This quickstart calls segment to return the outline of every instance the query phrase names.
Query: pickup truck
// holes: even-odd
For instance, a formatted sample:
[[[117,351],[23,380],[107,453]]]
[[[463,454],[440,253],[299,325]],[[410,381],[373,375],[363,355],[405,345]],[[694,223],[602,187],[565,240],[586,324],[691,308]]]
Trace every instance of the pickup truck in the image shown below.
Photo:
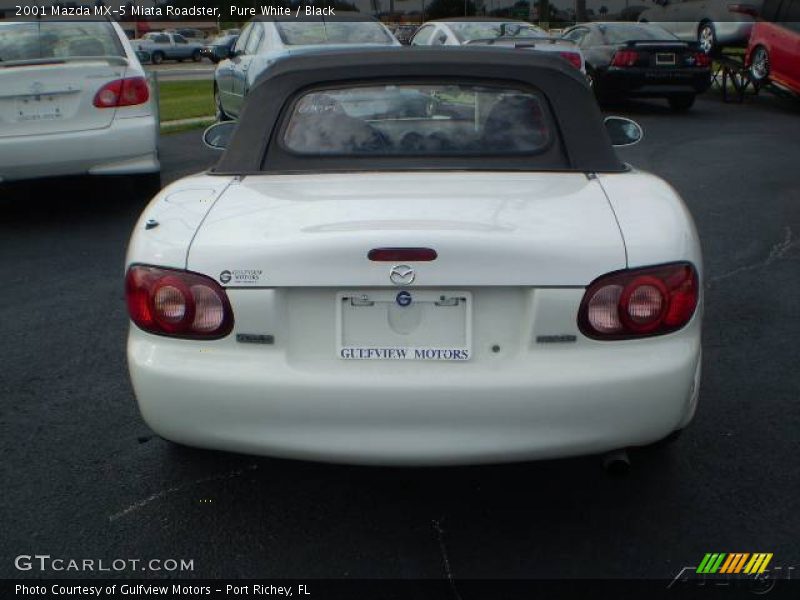
[[[152,32],[146,34],[141,38],[132,42],[135,49],[150,53],[152,64],[159,64],[166,60],[174,60],[181,61],[188,59],[198,62],[202,59],[201,52],[203,44],[189,41],[181,35],[176,33]]]

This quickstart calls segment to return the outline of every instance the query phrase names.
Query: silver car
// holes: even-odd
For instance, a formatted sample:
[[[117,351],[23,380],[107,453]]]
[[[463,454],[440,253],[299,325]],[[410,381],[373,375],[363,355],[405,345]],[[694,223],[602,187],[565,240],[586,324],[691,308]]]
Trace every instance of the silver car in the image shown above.
[[[400,46],[399,42],[383,24],[373,19],[367,20],[362,16],[348,16],[340,14],[335,18],[318,19],[314,21],[289,19],[259,18],[250,21],[243,30],[232,52],[232,58],[219,62],[214,77],[214,95],[218,121],[238,118],[247,95],[252,85],[261,73],[278,58],[313,48],[353,48],[375,46]]]
[[[6,181],[68,175],[134,175],[149,188],[157,187],[160,169],[157,151],[159,128],[156,100],[138,58],[119,25],[113,21],[82,20],[60,21],[43,19],[30,22],[0,22],[0,181]]]
[[[709,54],[714,52],[725,46],[741,46],[746,45],[756,17],[764,0],[744,0],[740,2],[733,2],[729,0],[654,0],[656,6],[647,9],[640,14],[639,21],[656,23],[682,40],[687,41],[698,41],[702,50]]]
[[[412,46],[475,46],[480,45],[522,48],[538,51],[557,53],[574,67],[585,73],[585,61],[581,50],[571,41],[552,36],[548,31],[530,23],[509,19],[478,17],[468,17],[437,20],[426,22],[419,28],[410,42]]]

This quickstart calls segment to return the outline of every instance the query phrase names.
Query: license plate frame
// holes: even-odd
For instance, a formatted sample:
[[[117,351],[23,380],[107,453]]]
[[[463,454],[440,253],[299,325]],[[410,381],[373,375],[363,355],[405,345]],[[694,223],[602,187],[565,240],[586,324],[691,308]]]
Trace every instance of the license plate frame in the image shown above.
[[[661,53],[656,53],[655,62],[657,66],[676,66],[676,54],[672,52],[666,53],[665,51]]]
[[[41,94],[37,95],[30,95],[19,97],[16,103],[16,122],[21,123],[49,121],[54,121],[63,118],[63,107],[59,97],[54,94]]]
[[[349,290],[336,293],[336,334],[335,346],[339,360],[374,361],[464,362],[472,359],[472,322],[473,298],[471,293],[463,290]],[[392,316],[404,315],[407,310],[420,311],[419,323],[411,331],[404,333],[394,328]],[[430,338],[441,334],[442,339],[437,342],[426,338],[425,343],[414,342],[414,335]],[[460,328],[450,327],[451,323],[461,323]],[[372,336],[381,336],[386,342],[377,340]],[[358,343],[357,338],[371,338]],[[409,300],[413,307],[403,305]]]

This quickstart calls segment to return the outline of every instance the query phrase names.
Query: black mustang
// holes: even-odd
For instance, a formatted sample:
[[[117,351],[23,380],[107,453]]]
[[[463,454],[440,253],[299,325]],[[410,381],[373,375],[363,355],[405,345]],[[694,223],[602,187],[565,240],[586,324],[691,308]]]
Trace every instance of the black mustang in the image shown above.
[[[583,23],[566,30],[562,37],[578,44],[585,56],[587,75],[598,99],[601,103],[622,97],[647,97],[666,98],[674,111],[688,110],[693,104],[696,95],[705,91],[711,84],[710,59],[695,42],[684,42],[657,25],[636,23]]]

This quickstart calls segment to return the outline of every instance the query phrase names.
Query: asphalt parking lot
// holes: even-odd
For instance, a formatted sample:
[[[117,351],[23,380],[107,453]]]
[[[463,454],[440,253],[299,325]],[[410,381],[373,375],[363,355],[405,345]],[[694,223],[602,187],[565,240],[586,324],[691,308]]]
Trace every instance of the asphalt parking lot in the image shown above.
[[[625,479],[606,476],[597,457],[477,468],[395,469],[335,466],[176,449],[154,436],[139,417],[126,371],[125,340],[128,325],[122,287],[125,250],[130,231],[146,200],[110,187],[71,182],[41,183],[0,187],[0,471],[6,485],[1,498],[0,577],[43,576],[14,569],[14,556],[39,553],[70,558],[193,558],[194,570],[185,577],[454,577],[606,577],[673,578],[683,565],[696,565],[705,552],[773,552],[775,565],[800,566],[798,491],[800,487],[800,310],[800,174],[798,170],[800,104],[764,97],[729,106],[712,96],[701,98],[689,114],[672,115],[662,102],[627,104],[614,111],[640,120],[646,140],[622,154],[634,166],[661,174],[680,191],[694,215],[703,243],[706,271],[706,312],[701,406],[693,424],[669,451],[634,453],[632,470]],[[165,182],[208,166],[216,156],[200,145],[199,131],[166,136],[161,143]]]

